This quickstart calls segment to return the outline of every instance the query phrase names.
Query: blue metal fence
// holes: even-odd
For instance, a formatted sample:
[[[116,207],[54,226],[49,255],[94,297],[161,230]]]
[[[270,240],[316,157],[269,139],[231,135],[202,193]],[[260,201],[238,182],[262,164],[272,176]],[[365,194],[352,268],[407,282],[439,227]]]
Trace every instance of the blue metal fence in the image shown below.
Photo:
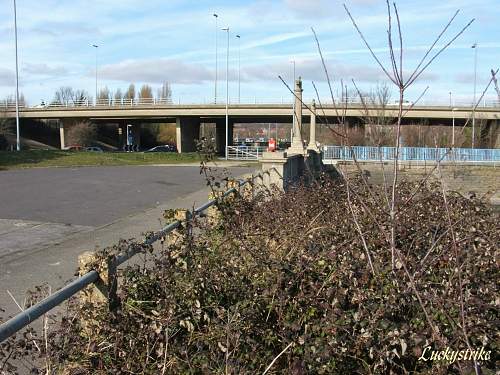
[[[400,147],[399,161],[446,161],[469,162],[500,162],[500,149],[479,149],[453,148],[435,148],[413,147]],[[354,155],[358,161],[390,161],[395,159],[396,155],[396,148],[394,147],[342,146],[324,146],[323,160],[354,160]]]

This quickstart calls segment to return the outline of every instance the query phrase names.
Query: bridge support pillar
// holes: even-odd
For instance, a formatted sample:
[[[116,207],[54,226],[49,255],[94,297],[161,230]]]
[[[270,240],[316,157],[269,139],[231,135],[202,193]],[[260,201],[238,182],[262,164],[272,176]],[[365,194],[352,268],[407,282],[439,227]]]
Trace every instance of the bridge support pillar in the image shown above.
[[[294,108],[295,114],[293,120],[293,133],[291,142],[291,146],[287,150],[287,154],[290,155],[298,154],[299,155],[304,155],[304,147],[301,134],[302,128],[302,82],[300,76],[295,82],[294,98],[295,102]]]
[[[177,149],[179,153],[184,152],[196,152],[196,140],[199,139],[200,129],[200,125],[201,121],[199,117],[194,118],[178,117],[176,120],[176,137]]]
[[[311,106],[310,127],[310,136],[309,143],[307,148],[308,152],[310,150],[315,152],[319,152],[319,149],[316,142],[316,105],[314,99],[313,100]]]
[[[217,151],[219,155],[224,156],[225,154],[225,128],[226,126],[225,119],[218,119],[216,122],[216,145]],[[228,126],[228,146],[232,146],[233,144],[234,122],[230,118]]]
[[[59,124],[60,142],[60,146],[61,150],[64,150],[66,146],[65,143],[65,135],[64,122],[60,120],[59,119]]]

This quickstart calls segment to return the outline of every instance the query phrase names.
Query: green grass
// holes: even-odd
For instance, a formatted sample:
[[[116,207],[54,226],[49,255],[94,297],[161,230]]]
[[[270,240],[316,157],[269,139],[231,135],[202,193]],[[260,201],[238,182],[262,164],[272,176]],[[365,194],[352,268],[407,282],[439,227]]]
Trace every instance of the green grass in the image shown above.
[[[132,153],[120,152],[78,152],[54,150],[31,150],[27,151],[13,152],[0,151],[0,169],[11,169],[41,167],[63,167],[86,166],[108,166],[131,165],[170,164],[191,163],[196,163],[200,161],[199,157],[197,153],[148,153],[136,152]]]

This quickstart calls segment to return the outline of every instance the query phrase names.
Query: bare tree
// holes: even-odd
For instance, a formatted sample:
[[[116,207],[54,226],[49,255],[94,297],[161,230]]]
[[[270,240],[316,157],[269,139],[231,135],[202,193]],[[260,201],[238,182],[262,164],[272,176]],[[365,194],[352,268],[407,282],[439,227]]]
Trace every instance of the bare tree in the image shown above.
[[[97,98],[99,103],[102,104],[108,104],[111,99],[111,95],[110,91],[107,86],[103,88],[98,92],[98,96]]]
[[[153,92],[151,86],[147,85],[148,84],[143,84],[140,89],[139,94],[139,99],[146,102],[154,100],[153,99]]]
[[[123,98],[124,99],[128,101],[134,100],[135,98],[135,87],[133,83],[131,83],[128,88],[126,93],[125,94]]]
[[[60,87],[56,92],[53,101],[54,103],[62,105],[69,105],[73,103],[74,99],[74,92],[72,88],[68,86],[63,86],[65,87]]]
[[[74,93],[74,104],[77,105],[85,105],[88,101],[89,99],[89,95],[87,91],[78,89]]]
[[[136,94],[135,90],[135,86],[134,84],[130,84],[124,96],[124,99],[128,101],[136,99],[135,98]]]
[[[158,91],[158,98],[160,102],[165,103],[172,103],[172,91],[169,82],[165,81],[162,85],[160,89]]]
[[[88,93],[84,90],[75,90],[69,86],[65,86],[58,89],[55,94],[53,101],[53,103],[63,105],[83,105],[89,98]]]
[[[69,144],[74,145],[87,146],[91,146],[93,141],[95,140],[97,134],[97,130],[95,124],[91,124],[91,123],[87,121],[82,121],[84,122],[79,122],[70,127],[67,132],[67,139]]]
[[[118,88],[115,93],[114,96],[114,101],[120,103],[121,103],[122,100],[124,96],[120,88]]]
[[[498,97],[499,102],[500,100],[500,89],[498,85],[498,82],[496,76],[496,72],[492,69],[491,68],[491,73],[494,84],[495,89]]]

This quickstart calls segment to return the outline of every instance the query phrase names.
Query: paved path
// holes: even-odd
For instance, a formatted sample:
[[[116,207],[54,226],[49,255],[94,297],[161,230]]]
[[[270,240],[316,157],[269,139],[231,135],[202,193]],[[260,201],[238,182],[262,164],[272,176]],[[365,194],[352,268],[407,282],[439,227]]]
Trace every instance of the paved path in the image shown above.
[[[103,167],[93,168],[24,170],[0,172],[0,281],[0,306],[10,314],[17,312],[17,308],[8,294],[7,290],[22,302],[26,290],[45,282],[54,290],[62,286],[74,275],[77,265],[77,255],[83,252],[112,245],[122,238],[137,238],[147,231],[160,229],[162,225],[160,219],[164,210],[170,208],[191,208],[207,201],[208,188],[197,167],[170,167]],[[231,168],[230,172],[235,176],[251,172],[254,168]],[[31,205],[37,209],[29,209]]]

